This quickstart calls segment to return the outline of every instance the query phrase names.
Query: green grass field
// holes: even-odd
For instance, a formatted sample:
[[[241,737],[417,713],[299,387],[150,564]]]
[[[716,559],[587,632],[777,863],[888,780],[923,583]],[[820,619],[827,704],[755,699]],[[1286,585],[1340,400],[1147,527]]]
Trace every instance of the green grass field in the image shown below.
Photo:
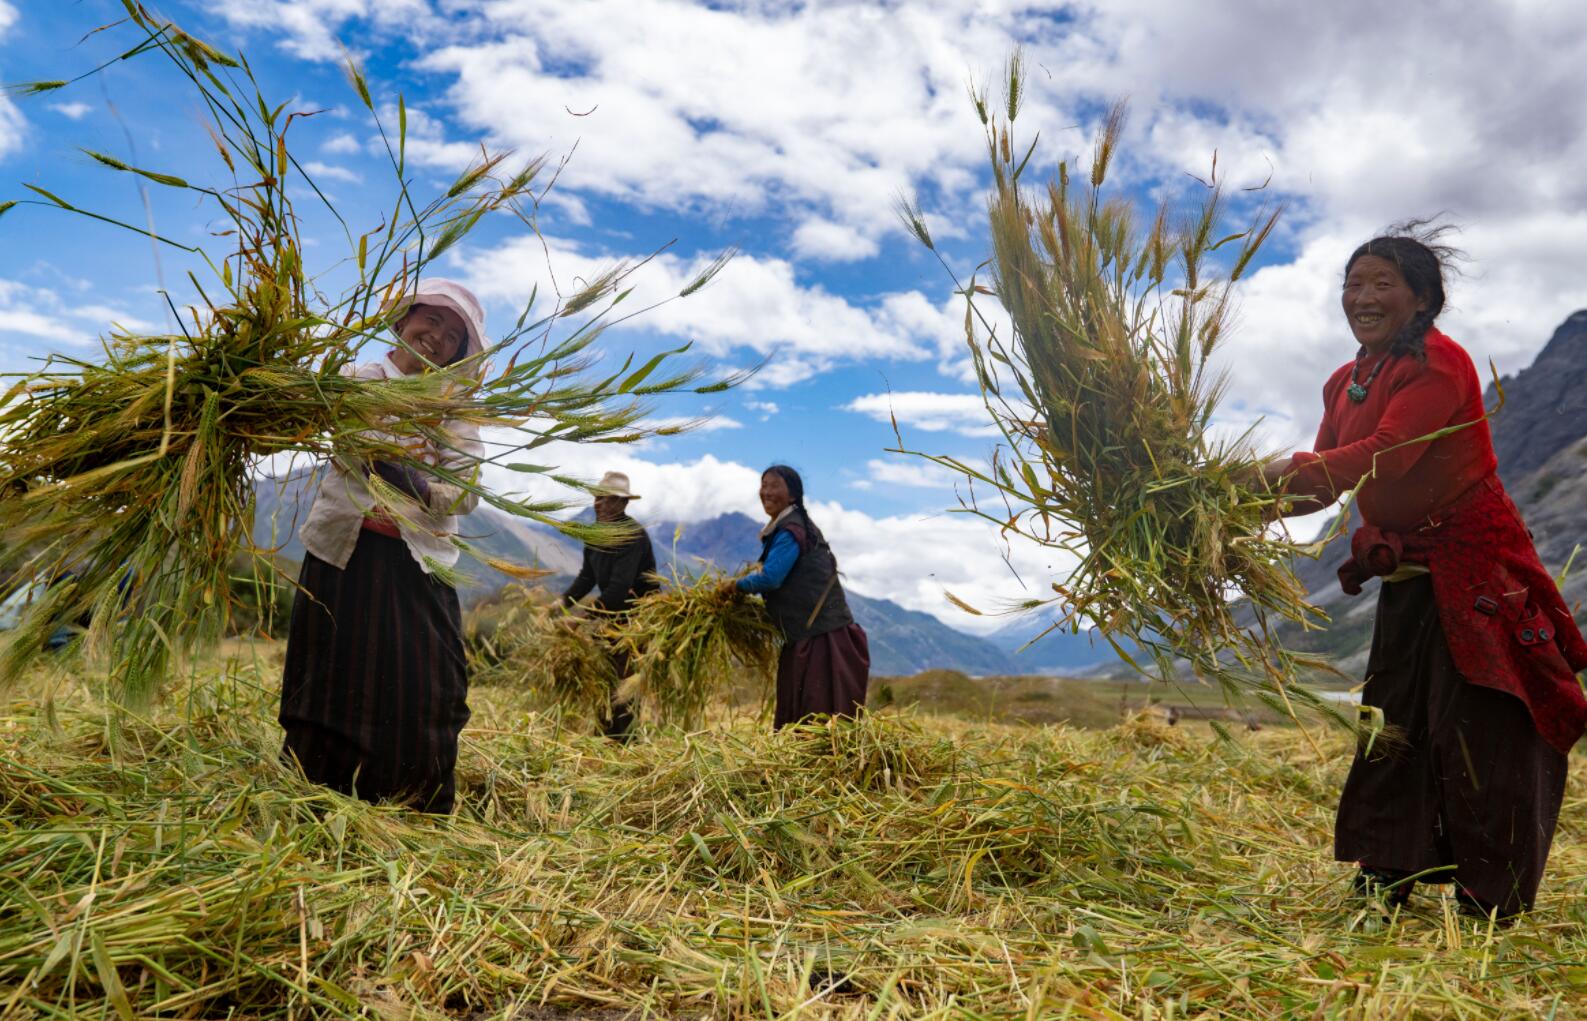
[[[308,786],[277,764],[274,713],[280,649],[268,645],[169,690],[165,708],[147,718],[115,718],[73,677],[11,693],[0,725],[0,1018],[853,1018],[1457,1018],[1587,1017],[1587,842],[1582,831],[1587,769],[1575,767],[1539,910],[1509,930],[1458,917],[1437,888],[1425,888],[1396,916],[1348,896],[1348,871],[1330,860],[1328,833],[1349,742],[1322,729],[1272,728],[1222,739],[1208,725],[1137,722],[1102,730],[973,722],[911,710],[772,735],[753,718],[720,719],[700,734],[656,733],[625,747],[570,732],[507,689],[477,689],[462,751],[459,815],[440,819],[366,806]]]

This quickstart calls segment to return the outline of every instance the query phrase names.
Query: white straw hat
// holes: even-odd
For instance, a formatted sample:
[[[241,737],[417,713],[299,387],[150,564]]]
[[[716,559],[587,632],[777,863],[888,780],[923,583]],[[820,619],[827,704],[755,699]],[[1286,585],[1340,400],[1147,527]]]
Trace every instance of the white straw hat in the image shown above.
[[[597,495],[609,495],[631,500],[640,499],[640,496],[630,491],[630,480],[626,474],[619,472],[606,472],[595,487]]]

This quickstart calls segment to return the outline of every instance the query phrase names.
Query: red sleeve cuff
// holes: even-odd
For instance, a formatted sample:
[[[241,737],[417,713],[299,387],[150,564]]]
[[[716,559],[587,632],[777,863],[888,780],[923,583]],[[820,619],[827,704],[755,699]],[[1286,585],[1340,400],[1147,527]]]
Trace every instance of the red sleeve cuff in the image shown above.
[[[1318,501],[1324,504],[1332,503],[1344,492],[1353,487],[1353,482],[1331,472],[1327,463],[1319,453],[1311,451],[1299,451],[1292,455],[1284,491],[1289,495]]]

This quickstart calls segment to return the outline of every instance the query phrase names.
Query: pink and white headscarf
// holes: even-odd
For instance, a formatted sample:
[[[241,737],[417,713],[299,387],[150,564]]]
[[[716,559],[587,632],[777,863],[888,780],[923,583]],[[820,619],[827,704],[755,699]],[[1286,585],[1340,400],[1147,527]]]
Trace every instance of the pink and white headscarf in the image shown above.
[[[453,362],[478,355],[485,349],[485,313],[477,297],[463,284],[443,278],[427,278],[418,282],[411,293],[404,292],[387,306],[404,312],[413,305],[427,305],[447,308],[461,317],[468,331],[464,354]],[[477,363],[471,369],[477,375],[481,368]]]

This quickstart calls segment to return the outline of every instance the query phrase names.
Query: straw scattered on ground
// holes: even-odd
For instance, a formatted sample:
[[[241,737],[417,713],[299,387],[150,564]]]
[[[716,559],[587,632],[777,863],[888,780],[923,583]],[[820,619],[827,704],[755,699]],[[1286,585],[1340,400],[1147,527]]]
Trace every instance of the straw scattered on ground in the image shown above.
[[[1325,737],[1322,757],[1290,730],[1221,741],[1207,729],[1165,728],[1147,721],[1108,731],[982,726],[894,715],[774,734],[746,724],[696,734],[664,733],[626,747],[560,730],[514,690],[475,689],[474,722],[463,738],[459,816],[439,819],[363,805],[303,784],[278,764],[274,705],[278,650],[195,680],[187,721],[176,710],[116,724],[82,685],[67,681],[50,700],[11,704],[0,722],[0,1017],[507,1018],[577,1017],[730,1018],[1576,1018],[1587,994],[1587,842],[1581,829],[1587,769],[1575,761],[1555,850],[1537,912],[1508,931],[1458,917],[1435,891],[1395,916],[1347,897],[1347,870],[1329,861],[1328,835],[1346,760],[1341,736]]]

